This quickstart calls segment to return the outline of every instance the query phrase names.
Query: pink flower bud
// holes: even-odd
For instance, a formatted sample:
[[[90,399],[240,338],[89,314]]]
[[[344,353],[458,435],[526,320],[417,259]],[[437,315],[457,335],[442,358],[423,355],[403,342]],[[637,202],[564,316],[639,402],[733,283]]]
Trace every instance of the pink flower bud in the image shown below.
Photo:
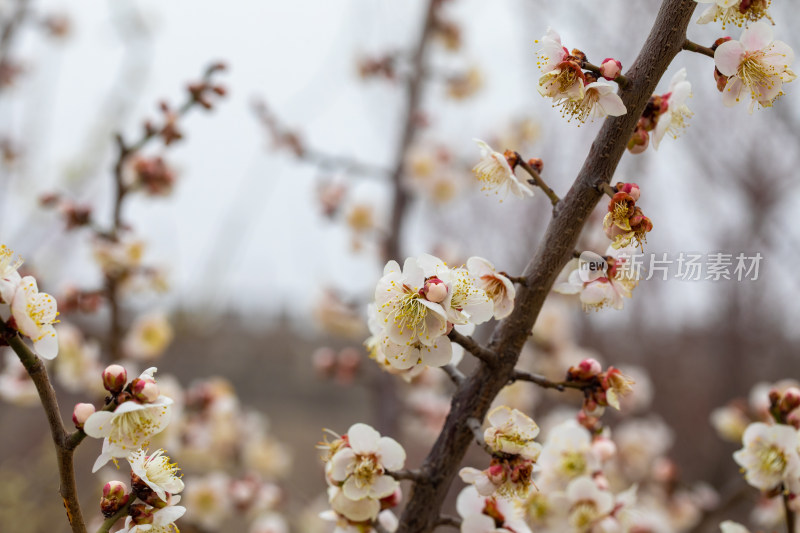
[[[104,370],[102,375],[104,388],[113,394],[116,394],[122,391],[127,382],[127,372],[123,366],[115,364],[110,365]]]
[[[486,474],[490,481],[495,485],[500,485],[505,482],[506,478],[506,471],[504,465],[496,464],[491,466],[486,470]]]
[[[626,183],[619,182],[616,186],[618,191],[624,192],[632,197],[634,201],[638,201],[640,197],[640,187],[635,183]]]
[[[785,390],[781,399],[780,408],[783,412],[788,413],[800,407],[800,389],[796,387],[791,387]]]
[[[606,58],[602,63],[600,67],[600,72],[603,77],[608,80],[615,80],[621,74],[622,66],[620,62],[612,58]]]
[[[128,487],[124,482],[118,481],[111,481],[106,483],[103,489],[100,505],[102,514],[107,518],[112,516],[118,512],[122,507],[128,503],[130,496]]]
[[[599,459],[604,462],[613,458],[616,454],[617,449],[615,444],[611,439],[604,437],[597,437],[592,444],[592,450]]]
[[[399,486],[392,494],[380,500],[381,508],[383,510],[393,508],[400,504],[402,500],[402,492]]]
[[[78,403],[74,407],[72,419],[74,423],[76,428],[82,429],[84,424],[89,417],[91,415],[95,412],[95,408],[92,404],[86,403]]]
[[[430,301],[436,303],[441,303],[446,298],[448,290],[443,281],[434,277],[427,280],[422,291],[425,298]]]
[[[649,135],[647,131],[638,127],[634,132],[627,144],[627,148],[631,153],[636,154],[644,152],[647,148],[649,144]]]
[[[151,379],[147,379],[135,378],[131,385],[131,392],[135,399],[143,403],[152,403],[158,399],[160,392],[159,388],[155,381]]]
[[[581,361],[576,368],[577,368],[577,376],[580,379],[584,379],[592,377],[597,375],[602,372],[602,366],[596,359],[592,358],[588,358]]]

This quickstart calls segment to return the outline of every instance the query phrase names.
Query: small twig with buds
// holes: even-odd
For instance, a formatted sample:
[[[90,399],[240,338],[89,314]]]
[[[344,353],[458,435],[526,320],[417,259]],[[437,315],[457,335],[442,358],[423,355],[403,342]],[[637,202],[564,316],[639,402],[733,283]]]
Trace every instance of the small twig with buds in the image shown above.
[[[493,455],[495,454],[494,450],[486,443],[483,435],[482,424],[477,418],[472,417],[467,419],[466,423],[469,428],[472,432],[475,440],[477,444],[483,448],[488,454]]]
[[[112,516],[106,519],[101,525],[98,529],[96,533],[108,533],[113,526],[121,519],[127,515],[133,502],[136,499],[132,497],[129,501]]]
[[[597,189],[602,192],[608,196],[613,198],[617,191],[616,189],[607,183],[608,182],[603,181],[597,185]]]
[[[465,375],[452,364],[448,364],[441,367],[444,372],[447,373],[450,378],[456,386],[460,386],[466,379]]]
[[[60,481],[60,492],[73,533],[87,533],[78,497],[73,460],[74,447],[68,446],[68,436],[60,414],[58,402],[53,388],[43,362],[24,342],[17,334],[8,330],[2,326],[5,339],[16,354],[28,373],[36,388],[50,427],[52,439],[56,450]]]
[[[715,54],[714,50],[710,48],[702,46],[687,39],[683,42],[682,49],[684,50],[691,51],[705,55],[713,59]]]
[[[443,526],[447,526],[459,529],[461,526],[462,521],[456,517],[445,515],[441,515],[436,523],[436,527]]]
[[[406,480],[417,481],[423,478],[424,474],[419,470],[402,469],[404,470],[390,471],[386,471],[386,475],[388,475],[393,478],[397,480]]]
[[[486,364],[492,367],[495,363],[495,354],[490,350],[481,345],[471,337],[458,333],[454,328],[447,336],[454,342],[462,346],[466,350]]]
[[[543,190],[550,200],[552,205],[555,207],[560,201],[560,199],[556,193],[547,185],[541,177],[538,171],[535,170],[528,161],[524,160],[516,151],[515,154],[518,159],[518,163],[528,174],[532,176],[532,180],[529,180],[530,183],[537,186]]]
[[[554,389],[559,391],[563,391],[568,388],[575,389],[583,389],[587,387],[587,383],[572,381],[554,382],[541,375],[522,371],[515,370],[510,377],[510,382],[521,381],[527,381],[548,389]]]
[[[585,61],[581,61],[581,68],[588,70],[595,74],[598,78],[603,77],[602,69],[600,67],[588,62],[584,60]],[[627,78],[624,75],[620,74],[612,80],[617,83],[620,87],[625,88],[629,82]]]

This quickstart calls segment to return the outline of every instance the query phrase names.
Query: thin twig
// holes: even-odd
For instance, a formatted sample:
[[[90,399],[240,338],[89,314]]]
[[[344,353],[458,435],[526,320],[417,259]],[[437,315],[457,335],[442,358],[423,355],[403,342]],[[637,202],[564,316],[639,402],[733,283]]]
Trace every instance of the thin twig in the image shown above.
[[[710,48],[702,46],[687,39],[683,42],[682,49],[684,50],[691,51],[705,55],[713,59],[715,55],[715,51]]]
[[[496,361],[496,356],[492,351],[482,346],[470,336],[462,335],[454,329],[448,334],[450,340],[458,344],[474,356],[486,364],[490,366],[494,365]]]
[[[43,362],[25,343],[18,335],[6,329],[5,336],[9,345],[18,356],[36,388],[47,418],[56,452],[60,479],[60,492],[67,515],[68,520],[74,533],[86,533],[86,528],[78,498],[73,459],[74,447],[67,446],[67,433],[61,417],[58,401]]]
[[[560,202],[560,198],[558,196],[544,181],[536,170],[519,154],[515,152],[515,154],[519,161],[519,165],[530,175],[532,176],[532,180],[528,181],[537,186],[545,192],[554,208]]]
[[[393,478],[397,480],[406,480],[417,481],[425,475],[421,471],[417,470],[403,469],[404,470],[391,471],[387,471],[386,474]]]
[[[450,378],[457,387],[462,384],[466,378],[464,374],[453,365],[452,364],[448,364],[441,367],[444,372],[447,373]]]
[[[96,533],[108,533],[113,526],[122,518],[127,515],[132,504],[135,499],[131,494],[129,501],[116,513],[112,516],[105,520],[98,529]]]
[[[600,67],[586,61],[582,61],[581,66],[583,69],[588,70],[594,73],[598,78],[603,77],[601,71]],[[613,81],[617,83],[620,87],[624,88],[628,86],[629,80],[624,75],[620,74]]]
[[[613,197],[618,191],[608,183],[603,181],[597,185],[597,189],[602,192],[608,196],[613,198]]]
[[[476,418],[472,417],[467,419],[466,423],[469,428],[473,434],[475,440],[477,444],[485,450],[489,455],[494,455],[494,451],[486,442],[484,438],[484,433],[482,429],[482,423]]]
[[[579,390],[588,388],[592,386],[590,382],[566,381],[556,382],[548,379],[544,376],[523,371],[516,370],[512,373],[509,382],[524,381],[533,383],[547,389],[554,389],[559,391],[563,391],[566,389],[577,389]]]
[[[500,272],[498,273],[509,279],[512,283],[516,283],[521,285],[525,285],[527,284],[527,280],[528,279],[523,276],[513,276],[508,274],[504,272]]]

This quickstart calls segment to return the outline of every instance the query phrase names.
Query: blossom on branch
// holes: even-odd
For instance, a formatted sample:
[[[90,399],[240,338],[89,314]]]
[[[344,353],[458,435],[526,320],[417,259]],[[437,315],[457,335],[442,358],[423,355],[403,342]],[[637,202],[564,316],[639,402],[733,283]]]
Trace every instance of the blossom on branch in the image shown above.
[[[701,15],[697,22],[699,24],[706,24],[713,21],[721,21],[723,30],[727,24],[733,24],[741,27],[742,25],[765,18],[772,20],[768,13],[768,8],[772,0],[695,0],[696,2],[706,4],[712,4]]]
[[[34,349],[38,355],[45,359],[54,359],[58,353],[58,340],[54,325],[57,321],[58,312],[55,298],[47,293],[39,293],[36,280],[31,276],[24,276],[19,282],[11,302],[11,315],[13,327],[25,336],[31,339]]]
[[[178,475],[179,469],[175,463],[171,463],[169,457],[164,454],[164,450],[160,449],[150,455],[143,449],[139,449],[128,457],[132,473],[132,486],[134,491],[141,500],[148,501],[144,493],[152,491],[163,501],[167,503],[168,495],[180,493],[185,485]]]
[[[509,191],[516,196],[523,198],[527,196],[533,196],[533,189],[526,183],[517,178],[505,155],[495,151],[486,143],[478,139],[474,139],[481,150],[481,160],[473,167],[473,172],[482,184],[482,191],[489,191],[494,190],[496,195],[502,193],[504,199]]]
[[[691,97],[691,84],[686,78],[686,71],[683,67],[673,77],[670,83],[669,92],[661,96],[660,116],[658,115],[653,137],[653,145],[656,150],[665,134],[669,133],[673,138],[677,138],[687,126],[687,121],[693,114],[685,103],[686,99]]]
[[[746,28],[738,40],[729,40],[718,46],[714,55],[716,67],[720,73],[728,78],[723,94],[723,103],[727,106],[733,106],[740,102],[743,92],[748,91],[751,98],[750,113],[757,103],[763,107],[770,107],[781,94],[783,84],[793,81],[796,77],[793,71],[789,68],[794,58],[794,52],[787,43],[773,40],[772,28],[765,22],[759,21]]]
[[[750,485],[765,491],[769,491],[777,488],[784,484],[792,492],[796,493],[800,492],[800,456],[798,452],[798,432],[794,427],[781,424],[771,426],[760,422],[756,422],[750,425],[744,433],[742,443],[744,447],[733,454],[734,459],[744,470],[745,478]]]
[[[481,496],[473,486],[463,488],[457,499],[456,504],[457,513],[462,517],[461,533],[531,533],[530,529],[521,516],[522,512],[518,505],[508,499]]]
[[[499,320],[509,315],[513,309],[516,292],[514,285],[506,276],[496,271],[494,265],[485,259],[480,257],[475,256],[468,259],[466,265],[469,272],[475,279],[476,285],[486,293],[492,299],[494,318]]]

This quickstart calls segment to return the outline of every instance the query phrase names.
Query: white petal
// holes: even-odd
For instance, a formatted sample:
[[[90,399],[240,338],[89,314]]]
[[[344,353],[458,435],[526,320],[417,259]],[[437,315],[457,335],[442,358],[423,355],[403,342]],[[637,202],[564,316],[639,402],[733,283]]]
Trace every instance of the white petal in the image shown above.
[[[396,441],[389,437],[381,437],[378,443],[378,455],[384,468],[390,471],[395,471],[403,468],[406,458],[406,453],[402,446]]]
[[[746,51],[753,51],[760,50],[768,46],[773,41],[773,31],[771,25],[761,20],[748,26],[741,34],[740,41]]]
[[[383,475],[374,480],[369,490],[370,497],[380,499],[388,497],[396,490],[399,485],[399,482],[393,478],[387,475]]]
[[[350,427],[347,433],[348,441],[353,450],[357,454],[369,454],[377,452],[380,436],[378,432],[369,425],[361,423],[356,423]]]
[[[89,416],[84,425],[83,431],[89,436],[95,438],[103,438],[108,436],[112,429],[111,421],[114,415],[113,413],[106,411],[98,411]]]
[[[714,54],[714,59],[716,67],[724,76],[731,76],[736,74],[745,51],[741,43],[737,41],[727,41],[718,46]]]

